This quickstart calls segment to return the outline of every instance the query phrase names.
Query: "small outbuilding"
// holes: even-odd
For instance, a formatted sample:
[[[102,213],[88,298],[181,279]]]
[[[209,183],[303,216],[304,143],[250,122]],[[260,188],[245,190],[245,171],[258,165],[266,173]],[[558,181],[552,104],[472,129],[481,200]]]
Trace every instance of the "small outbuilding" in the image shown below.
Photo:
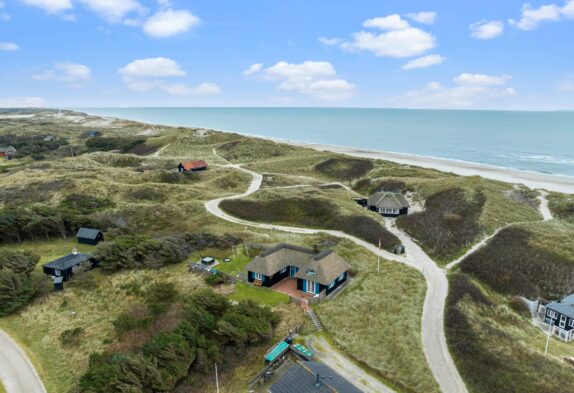
[[[87,137],[97,137],[101,135],[100,131],[95,130],[91,130],[86,133]]]
[[[81,264],[85,262],[91,262],[92,258],[91,254],[82,254],[74,251],[74,252],[43,265],[43,272],[52,277],[56,289],[62,289],[64,285],[61,283],[68,281],[73,274],[76,268]],[[60,283],[60,288],[58,286]]]
[[[402,193],[380,190],[369,197],[366,201],[366,207],[386,217],[397,217],[401,215],[407,215],[410,206],[408,201]]]
[[[178,166],[178,170],[179,172],[198,171],[203,171],[208,169],[208,165],[205,161],[201,160],[192,160],[194,161],[181,162]]]
[[[100,242],[104,240],[104,235],[100,230],[96,229],[81,227],[77,232],[76,237],[79,243],[84,244],[92,245],[96,245]]]
[[[0,157],[4,157],[8,159],[10,159],[17,155],[17,151],[13,146],[9,145],[11,146],[6,146],[0,147]]]

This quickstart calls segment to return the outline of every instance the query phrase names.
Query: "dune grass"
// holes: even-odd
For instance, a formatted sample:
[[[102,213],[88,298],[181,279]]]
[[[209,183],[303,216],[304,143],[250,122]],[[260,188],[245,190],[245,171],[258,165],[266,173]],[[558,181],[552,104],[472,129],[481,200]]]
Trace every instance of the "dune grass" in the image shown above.
[[[447,300],[446,319],[445,325],[448,344],[456,364],[471,393],[510,392],[532,393],[547,392],[565,393],[574,391],[574,380],[572,376],[572,366],[564,361],[565,357],[574,357],[574,346],[552,338],[549,347],[549,356],[544,355],[546,334],[532,324],[528,316],[521,315],[510,307],[508,299],[493,292],[487,292],[478,285],[461,274],[454,274],[450,280],[451,291]]]
[[[81,253],[90,253],[94,248],[94,246],[79,243],[75,237],[67,238],[68,239],[57,238],[49,240],[35,241],[25,241],[21,243],[9,244],[1,244],[0,249],[19,251],[28,251],[40,256],[40,260],[37,268],[41,270],[41,264],[49,262],[53,260],[71,253],[74,248],[78,250]]]
[[[1,381],[0,382],[0,393],[6,393],[6,391]]]
[[[360,364],[384,380],[389,381],[402,392],[438,392],[439,389],[429,368],[421,344],[421,317],[426,288],[424,278],[415,270],[389,262],[382,261],[380,272],[376,273],[376,258],[356,248],[352,261],[354,269],[358,272],[348,287],[333,300],[322,303],[316,310],[327,332],[338,347]]]

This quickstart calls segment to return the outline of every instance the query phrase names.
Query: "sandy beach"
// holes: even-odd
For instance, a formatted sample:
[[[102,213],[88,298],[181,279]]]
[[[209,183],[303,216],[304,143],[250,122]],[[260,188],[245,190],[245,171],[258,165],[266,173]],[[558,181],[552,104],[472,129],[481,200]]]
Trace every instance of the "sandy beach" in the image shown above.
[[[486,178],[514,184],[522,184],[530,188],[551,191],[574,194],[574,177],[562,176],[516,170],[476,163],[437,158],[390,152],[370,150],[348,147],[298,142],[274,138],[264,138],[301,147],[312,148],[319,151],[326,151],[364,158],[385,160],[402,164],[434,169],[463,176],[480,176]]]

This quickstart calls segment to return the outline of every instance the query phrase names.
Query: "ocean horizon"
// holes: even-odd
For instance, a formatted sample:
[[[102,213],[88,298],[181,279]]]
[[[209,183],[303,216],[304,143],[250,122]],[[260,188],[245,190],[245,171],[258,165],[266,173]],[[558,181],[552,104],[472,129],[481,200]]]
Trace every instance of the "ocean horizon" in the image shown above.
[[[205,128],[271,138],[308,143],[341,146],[468,162],[525,171],[574,177],[574,111],[534,112],[482,110],[437,110],[346,108],[218,108],[150,107],[144,108],[77,108],[73,109],[93,115],[117,117],[154,124]]]

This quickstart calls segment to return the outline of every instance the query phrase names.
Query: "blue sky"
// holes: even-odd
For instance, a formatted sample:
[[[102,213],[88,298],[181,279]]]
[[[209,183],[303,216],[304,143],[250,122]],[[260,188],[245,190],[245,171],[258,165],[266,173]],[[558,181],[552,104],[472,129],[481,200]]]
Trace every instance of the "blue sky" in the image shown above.
[[[196,0],[0,0],[0,106],[102,107],[133,106],[316,106],[550,110],[574,108],[574,0],[519,1],[511,0],[456,1],[306,0],[275,1],[267,0]]]

